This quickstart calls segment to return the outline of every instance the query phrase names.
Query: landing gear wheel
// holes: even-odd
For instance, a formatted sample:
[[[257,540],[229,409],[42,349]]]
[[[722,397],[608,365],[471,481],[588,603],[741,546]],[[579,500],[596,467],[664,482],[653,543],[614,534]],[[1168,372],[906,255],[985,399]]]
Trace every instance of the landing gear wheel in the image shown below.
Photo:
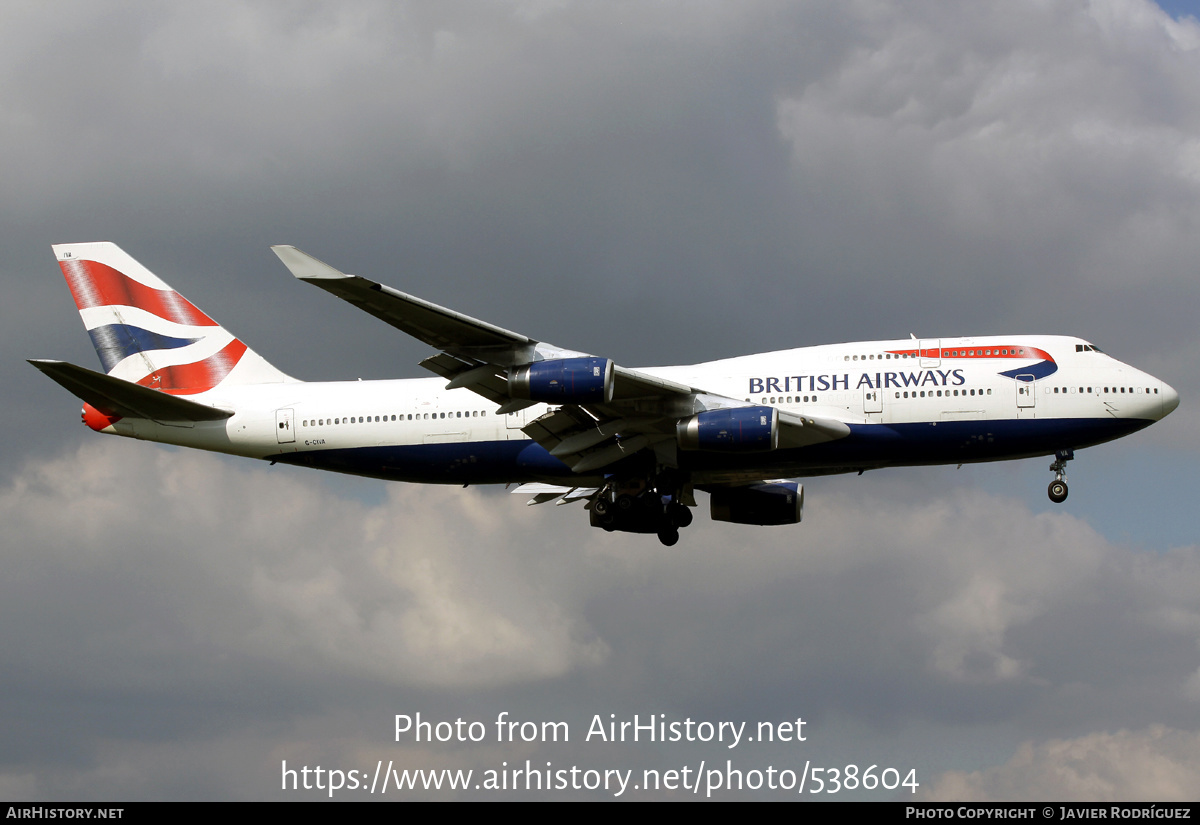
[[[1061,480],[1055,480],[1050,483],[1048,489],[1048,495],[1051,501],[1055,503],[1061,503],[1067,499],[1068,493],[1068,488],[1066,482]]]
[[[632,510],[636,503],[634,497],[627,494],[624,494],[617,497],[616,502],[616,507],[620,510],[626,512]]]
[[[667,514],[673,525],[678,528],[686,528],[693,522],[693,516],[690,510],[687,506],[677,503],[673,503],[668,506]]]
[[[1055,478],[1048,487],[1048,496],[1053,503],[1062,503],[1068,497],[1068,489],[1066,481],[1066,463],[1075,457],[1072,449],[1058,450],[1055,454],[1055,461],[1051,464],[1049,469],[1055,473]]]
[[[610,501],[603,497],[599,497],[594,500],[592,507],[594,512],[601,516],[608,514],[612,506]]]
[[[675,545],[679,540],[679,534],[678,529],[672,527],[659,530],[657,534],[659,539],[662,544],[669,547]]]

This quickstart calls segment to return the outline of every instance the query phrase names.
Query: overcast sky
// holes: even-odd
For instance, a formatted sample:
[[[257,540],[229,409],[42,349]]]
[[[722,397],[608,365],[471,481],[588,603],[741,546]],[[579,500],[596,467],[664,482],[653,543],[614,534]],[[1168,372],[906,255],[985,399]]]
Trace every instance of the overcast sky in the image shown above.
[[[643,770],[733,762],[741,770],[856,765],[916,769],[921,799],[1194,799],[1200,779],[1200,567],[1195,518],[1200,450],[1200,27],[1187,4],[1124,0],[1006,0],[1002,2],[576,3],[15,3],[0,8],[0,232],[7,448],[1,456],[0,794],[9,799],[299,799],[280,791],[281,766],[496,769],[503,763]],[[1047,502],[1048,458],[993,466],[898,470],[808,481],[803,525],[752,529],[698,520],[674,549],[642,536],[591,531],[580,506],[530,508],[497,490],[422,487],[347,479],[97,436],[79,425],[78,402],[22,362],[31,356],[98,364],[49,248],[54,242],[113,240],[286,372],[304,379],[419,377],[427,348],[288,274],[267,247],[289,242],[336,266],[564,347],[605,354],[628,366],[681,363],[834,341],[1018,333],[1076,334],[1176,387],[1182,406],[1151,430],[1076,454],[1068,503]],[[806,720],[805,743],[607,745],[583,739],[594,714],[721,722]],[[393,716],[420,712],[425,720],[488,722],[488,742],[438,745],[395,740]],[[570,743],[497,744],[493,721],[506,710],[512,719],[568,722]]]

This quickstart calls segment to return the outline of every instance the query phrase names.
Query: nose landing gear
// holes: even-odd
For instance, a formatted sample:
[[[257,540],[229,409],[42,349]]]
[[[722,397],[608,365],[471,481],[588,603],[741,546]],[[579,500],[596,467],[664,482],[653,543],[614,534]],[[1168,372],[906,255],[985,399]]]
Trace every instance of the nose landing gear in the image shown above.
[[[1073,450],[1061,450],[1056,453],[1056,460],[1051,464],[1049,469],[1055,473],[1055,480],[1048,485],[1048,496],[1053,503],[1061,503],[1066,500],[1068,493],[1068,487],[1066,481],[1066,463],[1074,458]]]

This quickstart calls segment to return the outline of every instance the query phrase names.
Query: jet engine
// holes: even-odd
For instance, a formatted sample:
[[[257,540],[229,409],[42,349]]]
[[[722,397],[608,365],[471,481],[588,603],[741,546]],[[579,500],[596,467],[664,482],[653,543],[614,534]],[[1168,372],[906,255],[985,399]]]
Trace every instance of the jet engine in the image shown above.
[[[514,398],[554,404],[573,404],[604,403],[612,400],[613,390],[613,361],[598,357],[581,357],[542,361],[516,368],[508,374],[508,394]]]
[[[677,422],[677,436],[679,448],[683,450],[693,450],[731,452],[763,452],[773,450],[778,446],[778,410],[768,406],[758,406],[706,411]]]
[[[778,482],[719,489],[711,492],[710,515],[712,520],[743,524],[766,525],[794,524],[801,522],[803,505],[803,485],[795,482]]]

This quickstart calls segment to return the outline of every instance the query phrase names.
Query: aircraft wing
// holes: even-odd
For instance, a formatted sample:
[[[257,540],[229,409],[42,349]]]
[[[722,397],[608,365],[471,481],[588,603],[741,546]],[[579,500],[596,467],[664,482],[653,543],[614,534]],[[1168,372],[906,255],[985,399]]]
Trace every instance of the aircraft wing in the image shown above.
[[[532,359],[532,351],[538,342],[519,334],[447,309],[362,277],[345,274],[292,246],[280,245],[271,248],[294,276],[329,292],[408,334],[440,350],[469,357],[482,356],[479,360],[487,361],[523,363]]]
[[[442,351],[422,361],[421,366],[449,380],[446,389],[467,388],[499,405],[499,413],[505,414],[544,402],[552,409],[522,429],[527,435],[578,473],[594,473],[646,449],[656,450],[665,463],[671,464],[679,422],[710,410],[749,407],[746,402],[624,367],[575,351],[562,349],[411,296],[365,278],[345,274],[291,246],[275,246],[271,248],[295,277],[321,288]],[[562,362],[583,361],[611,372],[611,382],[606,377],[603,391],[598,397],[565,399],[515,397],[513,374],[541,362]],[[835,439],[849,434],[849,427],[836,420],[778,411],[779,446],[793,448]]]

